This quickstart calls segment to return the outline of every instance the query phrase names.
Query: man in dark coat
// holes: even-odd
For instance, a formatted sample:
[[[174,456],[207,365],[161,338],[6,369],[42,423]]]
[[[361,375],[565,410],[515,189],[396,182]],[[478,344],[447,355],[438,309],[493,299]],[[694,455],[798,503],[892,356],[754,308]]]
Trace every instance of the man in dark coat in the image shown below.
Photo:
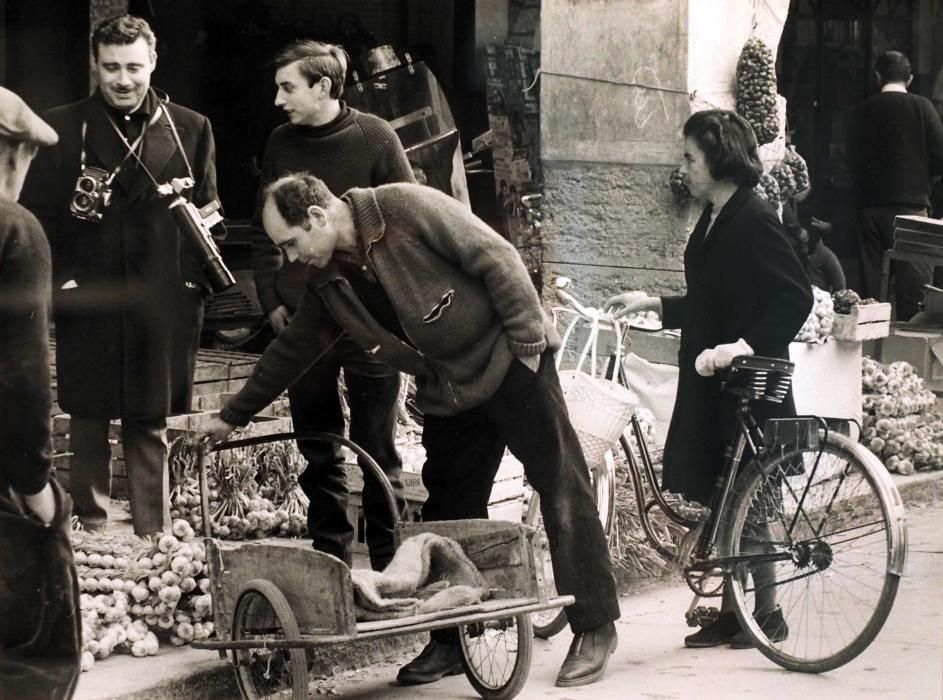
[[[81,645],[77,577],[69,539],[70,503],[52,476],[50,432],[51,403],[48,318],[51,290],[51,264],[48,243],[36,218],[16,201],[30,163],[38,147],[55,145],[58,135],[10,91],[0,87],[0,174],[0,698],[47,699],[71,698],[77,681]]]
[[[192,177],[196,184],[187,193],[198,207],[216,199],[215,148],[210,122],[203,116],[167,101],[149,87],[156,59],[156,39],[144,19],[124,15],[105,22],[96,29],[91,40],[99,89],[90,98],[49,111],[47,119],[60,135],[59,145],[38,159],[24,190],[24,202],[43,223],[53,253],[54,303],[59,404],[70,416],[70,483],[76,511],[88,529],[101,529],[106,522],[110,485],[109,421],[119,417],[134,530],[143,536],[169,527],[166,416],[190,409],[193,376],[207,282],[196,247],[183,238],[156,186],[177,178]],[[110,196],[95,200],[94,189],[110,190]],[[79,175],[83,177],[87,192],[76,192]]]
[[[888,51],[878,58],[875,71],[882,90],[858,106],[852,116],[849,132],[848,149],[849,168],[854,179],[859,232],[863,296],[877,298],[880,291],[884,252],[893,247],[894,221],[897,215],[914,215],[927,216],[930,203],[930,178],[943,174],[943,122],[932,103],[924,97],[906,92],[913,78],[910,61],[900,52]],[[932,281],[933,267],[927,263],[894,261],[897,320],[907,321],[917,312],[923,297],[923,285]]]

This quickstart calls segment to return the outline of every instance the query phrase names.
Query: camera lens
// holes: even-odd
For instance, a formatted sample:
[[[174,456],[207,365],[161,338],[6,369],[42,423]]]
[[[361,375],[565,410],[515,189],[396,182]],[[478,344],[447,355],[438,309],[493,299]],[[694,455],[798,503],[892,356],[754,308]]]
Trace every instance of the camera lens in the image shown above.
[[[79,188],[86,192],[93,192],[95,189],[95,181],[92,179],[87,177],[79,178],[78,183]]]
[[[73,199],[73,204],[74,208],[80,211],[87,211],[91,209],[93,199],[86,194],[80,193],[76,193]]]

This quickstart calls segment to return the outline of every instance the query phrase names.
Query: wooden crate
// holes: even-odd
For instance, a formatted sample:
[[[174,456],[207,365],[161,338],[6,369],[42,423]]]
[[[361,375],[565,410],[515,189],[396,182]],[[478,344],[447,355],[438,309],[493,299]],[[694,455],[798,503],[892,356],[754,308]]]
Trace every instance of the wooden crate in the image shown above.
[[[870,304],[853,306],[849,314],[835,314],[832,332],[832,336],[841,340],[865,340],[888,337],[890,329],[891,303],[884,303]]]

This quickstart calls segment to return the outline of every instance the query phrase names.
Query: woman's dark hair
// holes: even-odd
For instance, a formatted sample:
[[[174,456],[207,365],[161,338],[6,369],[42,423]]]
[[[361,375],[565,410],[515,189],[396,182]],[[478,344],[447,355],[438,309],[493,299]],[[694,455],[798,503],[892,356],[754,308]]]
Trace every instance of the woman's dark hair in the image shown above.
[[[711,175],[716,180],[730,180],[741,186],[755,187],[762,173],[762,167],[757,150],[757,142],[751,126],[741,117],[733,112],[725,110],[706,110],[694,113],[686,122],[683,129],[683,136],[692,138],[703,152]]]

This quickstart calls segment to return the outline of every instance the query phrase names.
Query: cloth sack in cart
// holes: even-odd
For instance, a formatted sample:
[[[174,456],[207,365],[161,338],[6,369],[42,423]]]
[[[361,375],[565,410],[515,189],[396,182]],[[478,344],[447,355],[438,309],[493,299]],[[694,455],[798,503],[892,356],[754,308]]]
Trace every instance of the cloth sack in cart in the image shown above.
[[[628,389],[616,382],[618,368],[622,360],[620,343],[615,344],[615,360],[611,368],[611,376],[607,376],[605,369],[598,371],[597,356],[600,319],[594,316],[575,368],[570,370],[560,370],[560,365],[568,342],[580,320],[578,316],[570,322],[563,336],[561,348],[556,357],[556,364],[570,419],[578,437],[586,459],[590,465],[602,463],[606,453],[619,438],[631,420],[638,402],[638,397]],[[621,337],[622,321],[606,318],[605,323],[609,325],[617,338]]]

